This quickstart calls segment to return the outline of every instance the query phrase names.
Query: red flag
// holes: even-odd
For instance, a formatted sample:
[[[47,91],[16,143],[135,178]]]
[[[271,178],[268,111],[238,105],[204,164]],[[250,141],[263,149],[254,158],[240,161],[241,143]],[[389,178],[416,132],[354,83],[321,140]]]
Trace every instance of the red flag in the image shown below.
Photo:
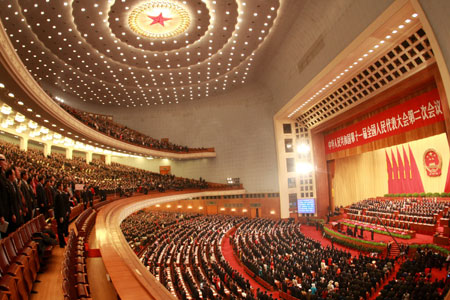
[[[444,192],[448,193],[450,192],[450,160],[449,162],[449,169],[448,169],[449,171],[448,171],[445,185]]]
[[[415,193],[424,193],[424,189],[421,177],[413,154],[411,149],[409,145],[408,144],[411,169],[412,180],[413,184],[413,189]]]
[[[401,186],[399,182],[399,178],[398,167],[392,148],[391,149],[391,153],[393,169],[393,193],[396,194],[401,193]]]
[[[392,165],[386,150],[385,149],[386,161],[387,165],[388,181],[388,193],[390,194],[394,193],[393,188],[393,172]]]
[[[401,190],[400,193],[407,193],[407,190],[405,184],[405,176],[404,167],[403,163],[402,158],[398,149],[399,148],[396,148],[397,152],[397,158],[399,170],[399,185]]]
[[[403,157],[405,170],[405,180],[404,180],[406,188],[406,192],[409,193],[413,193],[414,191],[412,183],[411,169],[410,162],[409,162],[407,154],[404,147],[402,146],[403,153]]]

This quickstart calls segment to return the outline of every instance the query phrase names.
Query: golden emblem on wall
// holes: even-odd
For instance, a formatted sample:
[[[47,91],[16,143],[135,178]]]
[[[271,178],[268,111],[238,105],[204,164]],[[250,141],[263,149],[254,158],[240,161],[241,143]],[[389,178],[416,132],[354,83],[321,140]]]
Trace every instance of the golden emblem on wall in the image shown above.
[[[442,159],[441,155],[434,149],[430,148],[424,152],[423,160],[424,166],[428,176],[432,177],[436,177],[441,175],[442,165]]]

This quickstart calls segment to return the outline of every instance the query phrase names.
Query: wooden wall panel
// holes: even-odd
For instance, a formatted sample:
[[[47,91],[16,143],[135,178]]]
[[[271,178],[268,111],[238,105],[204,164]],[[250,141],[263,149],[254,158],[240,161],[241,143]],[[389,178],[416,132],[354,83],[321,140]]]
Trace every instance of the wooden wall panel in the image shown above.
[[[392,149],[396,155],[396,147],[403,156],[402,145],[408,153],[408,143],[411,147],[424,185],[425,192],[443,192],[449,165],[450,153],[446,133],[441,134],[392,147],[364,153],[335,160],[335,175],[334,179],[335,205],[347,205],[370,197],[381,196],[388,193],[388,185],[387,168],[385,154],[385,150],[390,154]],[[423,163],[423,153],[429,148],[434,148],[441,155],[443,163],[441,176],[437,177],[431,177],[427,176]]]
[[[280,217],[280,201],[279,197],[268,197],[264,198],[246,198],[224,199],[193,199],[174,201],[169,203],[161,204],[159,207],[155,206],[148,207],[148,210],[177,212],[181,213],[192,212],[210,215],[217,214],[221,214],[251,217],[251,210],[256,205],[261,205],[257,207],[259,211],[259,217],[279,219]],[[228,207],[231,203],[236,207]],[[216,204],[211,204],[213,202]]]
[[[316,199],[317,197],[317,212],[318,216],[322,217],[326,215],[330,206],[329,188],[328,173],[327,162],[325,152],[324,137],[322,133],[315,133],[311,132],[311,137],[313,153],[313,160],[316,168],[315,173]]]

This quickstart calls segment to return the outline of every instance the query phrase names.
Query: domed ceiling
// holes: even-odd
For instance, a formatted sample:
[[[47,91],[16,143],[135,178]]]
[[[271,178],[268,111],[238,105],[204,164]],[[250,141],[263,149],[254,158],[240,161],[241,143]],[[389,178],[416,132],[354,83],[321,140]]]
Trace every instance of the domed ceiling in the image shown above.
[[[193,102],[244,85],[254,73],[262,46],[274,39],[271,30],[279,18],[280,0],[196,0],[177,1],[173,0],[112,0],[106,1],[78,0],[74,1],[52,0],[17,0],[2,4],[1,20],[16,51],[31,74],[52,95],[62,97],[67,94],[82,102],[111,106],[132,107],[174,104],[182,102]]]

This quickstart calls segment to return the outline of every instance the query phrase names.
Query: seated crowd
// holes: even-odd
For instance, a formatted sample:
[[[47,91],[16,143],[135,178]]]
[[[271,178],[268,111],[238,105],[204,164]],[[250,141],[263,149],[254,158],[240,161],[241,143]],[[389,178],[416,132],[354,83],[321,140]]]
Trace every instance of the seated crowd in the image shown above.
[[[230,266],[224,258],[221,251],[221,241],[225,233],[244,219],[242,218],[227,216],[204,216],[196,214],[183,214],[139,211],[125,219],[121,225],[123,231],[127,239],[149,271],[174,295],[180,299],[256,299],[249,282]],[[268,300],[261,295],[258,299]]]
[[[106,194],[116,192],[120,194],[130,191],[139,190],[146,192],[154,190],[161,192],[168,190],[182,190],[186,188],[192,188],[199,189],[208,188],[208,184],[202,179],[198,180],[182,178],[178,178],[172,175],[163,175],[118,164],[107,165],[100,161],[94,161],[88,164],[81,158],[66,159],[64,155],[53,153],[48,157],[44,156],[42,152],[31,149],[24,151],[20,150],[18,146],[0,141],[0,224],[9,223],[6,232],[0,233],[4,236],[12,232],[33,217],[41,213],[49,217],[49,210],[55,207],[58,187],[56,183],[63,183],[61,187],[69,197],[69,202],[72,207],[82,202],[85,207],[92,204],[94,194],[100,195],[102,200],[106,200]]]
[[[65,104],[58,102],[63,109],[82,122],[90,127],[95,129],[111,137],[134,144],[158,150],[181,152],[185,152],[205,150],[205,148],[194,149],[164,141],[161,141],[141,133],[126,126],[118,124],[107,118],[98,117],[97,115],[76,109]]]
[[[395,278],[385,285],[376,300],[383,300],[387,299],[392,300],[425,299],[444,299],[444,297],[447,293],[449,288],[449,279],[443,280],[432,280],[432,269],[442,269],[444,265],[445,257],[432,251],[431,249],[418,249],[413,259],[406,260],[401,266]]]
[[[277,221],[265,219],[253,219],[220,215],[206,216],[192,213],[186,214],[163,212],[139,211],[127,217],[120,225],[127,240],[145,266],[172,294],[180,299],[257,299],[268,300],[273,299],[269,292],[253,289],[248,280],[230,266],[221,253],[221,241],[225,233],[237,225],[236,232],[229,237],[237,258],[247,267],[250,276],[256,275],[268,284],[298,299],[369,299],[394,270],[395,260],[387,257],[353,256],[348,252],[323,246],[318,242],[303,235],[298,224],[292,221]],[[382,292],[390,295],[411,286],[410,293],[423,295],[424,299],[441,299],[449,287],[441,281],[427,283],[428,277],[421,279],[417,276],[418,272],[429,273],[431,268],[442,266],[445,258],[428,250],[419,250],[416,260],[407,261],[402,267],[397,280],[388,284],[387,291]],[[384,296],[379,299],[397,299]],[[420,299],[415,296],[407,299]]]
[[[426,198],[422,199],[406,198],[402,199],[367,199],[353,204],[347,208],[347,212],[352,220],[354,216],[363,216],[366,222],[373,223],[377,223],[379,222],[378,218],[383,219],[384,223],[389,223],[389,226],[397,227],[407,229],[411,229],[411,223],[425,224],[430,225],[436,225],[440,217],[445,216],[450,206],[450,202],[438,201]]]
[[[300,230],[300,225],[290,222],[255,219],[247,222],[239,227],[233,239],[234,246],[244,264],[253,272],[272,285],[280,286],[283,291],[299,299],[356,299],[365,298],[374,291],[377,285],[381,284],[387,273],[392,271],[394,261],[388,258],[382,259],[366,256],[352,257],[350,253],[328,247],[324,248],[320,243],[304,236]]]

